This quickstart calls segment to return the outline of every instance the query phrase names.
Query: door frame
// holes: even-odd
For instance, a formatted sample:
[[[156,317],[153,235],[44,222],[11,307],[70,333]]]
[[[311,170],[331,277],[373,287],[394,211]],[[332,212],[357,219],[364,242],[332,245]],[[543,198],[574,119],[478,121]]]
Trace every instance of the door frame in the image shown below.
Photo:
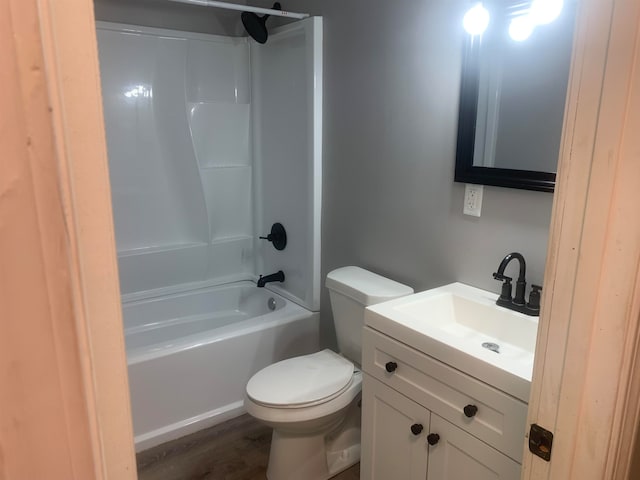
[[[640,404],[640,342],[638,323],[640,312],[640,216],[632,210],[638,179],[640,115],[640,6],[636,0],[583,0],[579,13],[550,238],[528,423],[538,423],[556,434],[550,463],[525,452],[522,478],[528,480],[582,478],[627,478],[633,463]],[[44,449],[76,465],[93,465],[94,478],[120,480],[136,478],[114,238],[93,9],[91,0],[7,0],[9,19],[17,41],[0,48],[14,48],[30,143],[52,135],[45,149],[28,149],[32,165],[49,165],[42,182],[31,181],[37,208],[24,212],[42,223],[47,205],[60,215],[51,230],[40,229],[40,247],[43,251],[42,276],[62,281],[62,295],[71,303],[71,312],[53,301],[49,311],[71,321],[74,348],[65,364],[59,357],[33,356],[14,348],[15,361],[48,366],[49,371],[83,388],[80,405],[61,420],[70,432],[83,425],[89,433],[87,447],[74,451],[66,442],[49,442]],[[57,347],[69,346],[45,324],[31,335],[49,336]],[[68,406],[79,400],[62,388],[58,393]],[[65,240],[61,248],[51,248],[51,231]],[[37,429],[24,409],[25,429]],[[38,89],[47,93],[42,99],[28,95]],[[24,451],[24,464],[37,453]],[[51,281],[42,288],[51,295]],[[57,194],[51,195],[51,185],[57,185]],[[16,138],[25,132],[15,128]],[[67,274],[60,277],[60,264]]]
[[[640,396],[640,379],[636,373],[640,367],[640,215],[633,209],[640,182],[640,23],[640,3],[635,0],[583,0],[579,8],[556,190],[554,200],[541,313],[527,425],[537,424],[555,433],[550,463],[532,455],[525,444],[522,480],[590,478],[599,479],[629,479],[638,427]]]
[[[0,299],[1,336],[0,340],[0,479],[23,478],[44,478],[133,480],[137,479],[114,235],[93,6],[92,0],[5,0],[0,6],[2,78],[1,110],[6,116],[0,124],[0,146],[2,153],[0,184]]]

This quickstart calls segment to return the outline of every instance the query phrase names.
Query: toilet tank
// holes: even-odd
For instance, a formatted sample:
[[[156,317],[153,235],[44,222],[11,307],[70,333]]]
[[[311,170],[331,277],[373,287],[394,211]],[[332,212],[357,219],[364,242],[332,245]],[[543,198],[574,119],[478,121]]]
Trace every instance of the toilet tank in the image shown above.
[[[361,365],[362,343],[362,328],[364,324],[364,313],[367,306],[376,304],[413,293],[413,288],[358,267],[348,266],[331,271],[327,276],[326,285],[329,291],[339,351],[345,357],[357,364]]]

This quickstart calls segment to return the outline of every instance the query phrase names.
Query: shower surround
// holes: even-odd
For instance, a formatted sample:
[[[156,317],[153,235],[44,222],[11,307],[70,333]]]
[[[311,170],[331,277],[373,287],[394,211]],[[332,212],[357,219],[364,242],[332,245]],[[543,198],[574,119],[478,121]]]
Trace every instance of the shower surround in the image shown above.
[[[140,450],[241,414],[245,382],[256,371],[277,360],[317,350],[320,285],[320,229],[322,88],[321,19],[312,18],[271,30],[268,43],[262,46],[251,40],[103,22],[97,22],[103,99],[128,358],[136,448]],[[282,252],[257,237],[267,234],[276,221],[287,228],[288,245]],[[254,293],[256,276],[284,270],[287,282],[268,285],[264,294]],[[189,305],[194,301],[201,307],[195,314]],[[274,300],[278,308],[268,311]]]

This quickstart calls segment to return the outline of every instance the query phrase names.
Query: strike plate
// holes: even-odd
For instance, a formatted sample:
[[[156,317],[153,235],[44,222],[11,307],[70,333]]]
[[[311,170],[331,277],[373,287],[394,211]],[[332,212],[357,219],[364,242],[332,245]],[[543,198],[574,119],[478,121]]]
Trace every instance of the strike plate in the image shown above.
[[[529,451],[546,461],[550,461],[553,439],[553,433],[536,424],[532,424],[529,433]]]

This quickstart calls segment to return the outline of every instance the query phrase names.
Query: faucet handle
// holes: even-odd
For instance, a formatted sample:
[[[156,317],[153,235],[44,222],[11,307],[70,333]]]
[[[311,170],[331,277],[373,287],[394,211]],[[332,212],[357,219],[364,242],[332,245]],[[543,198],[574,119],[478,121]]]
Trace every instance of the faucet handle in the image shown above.
[[[529,296],[529,300],[527,304],[527,307],[533,310],[540,310],[540,300],[541,296],[540,292],[542,291],[542,286],[532,284],[531,287],[532,289]]]
[[[495,272],[493,274],[493,278],[500,281],[504,281],[508,283],[512,282],[512,278],[505,275],[501,273]]]
[[[286,231],[284,227],[281,223],[273,223],[270,233],[266,236],[259,236],[259,239],[264,239],[272,243],[274,247],[278,250],[282,250],[286,247],[287,243],[287,238]]]
[[[511,304],[512,300],[512,283],[511,285],[512,278],[504,275],[494,274],[494,278],[498,280],[502,280],[503,282],[500,296],[498,300],[499,305]]]

